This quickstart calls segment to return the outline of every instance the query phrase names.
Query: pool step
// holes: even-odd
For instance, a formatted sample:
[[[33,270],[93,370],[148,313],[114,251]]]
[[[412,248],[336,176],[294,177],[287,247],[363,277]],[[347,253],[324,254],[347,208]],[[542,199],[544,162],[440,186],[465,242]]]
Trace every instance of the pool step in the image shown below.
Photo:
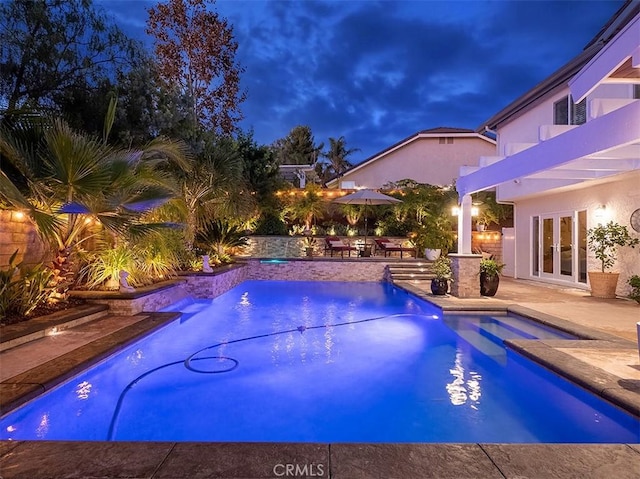
[[[417,260],[413,261],[393,262],[388,264],[388,267],[390,278],[393,282],[398,281],[409,281],[414,282],[431,281],[435,276],[433,272],[433,262],[425,260]]]

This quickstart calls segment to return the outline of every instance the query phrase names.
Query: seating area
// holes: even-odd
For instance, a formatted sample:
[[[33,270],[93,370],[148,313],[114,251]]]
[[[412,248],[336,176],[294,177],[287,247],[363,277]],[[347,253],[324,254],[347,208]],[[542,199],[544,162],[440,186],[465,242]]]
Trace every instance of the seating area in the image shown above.
[[[414,256],[416,256],[416,252],[415,248],[402,246],[402,244],[397,243],[387,238],[382,237],[382,238],[375,238],[376,249],[376,253],[379,250],[383,252],[385,257],[390,256],[391,253],[398,252],[400,253],[400,258],[403,258],[403,253],[413,253]]]
[[[325,242],[324,255],[326,256],[328,251],[333,258],[333,252],[340,252],[342,258],[344,258],[344,251],[348,252],[348,256],[351,257],[351,251],[356,251],[358,249],[345,242],[336,236],[329,236],[325,238]]]

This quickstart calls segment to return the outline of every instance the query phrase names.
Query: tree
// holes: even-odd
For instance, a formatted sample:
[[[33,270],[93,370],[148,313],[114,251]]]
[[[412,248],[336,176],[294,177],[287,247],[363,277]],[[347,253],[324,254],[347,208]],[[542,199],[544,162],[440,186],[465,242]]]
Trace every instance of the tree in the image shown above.
[[[29,129],[28,122],[16,123],[12,129],[0,128],[0,156],[27,181],[15,182],[5,173],[4,161],[0,174],[0,197],[7,203],[28,213],[35,224],[42,238],[48,241],[57,250],[52,267],[55,273],[58,293],[64,293],[74,275],[70,262],[72,252],[86,239],[89,226],[94,220],[115,237],[131,237],[157,230],[162,224],[151,224],[144,219],[145,214],[161,205],[174,195],[172,185],[157,167],[168,159],[181,164],[185,153],[181,144],[159,139],[153,141],[141,149],[114,149],[106,143],[115,112],[115,100],[109,107],[102,140],[73,130],[61,120],[55,120],[47,127],[41,129],[42,134],[36,142],[23,141]],[[21,191],[20,185],[26,185],[26,190]]]
[[[3,73],[0,77],[0,96],[9,111],[26,106],[33,107],[38,106],[57,107],[59,96],[70,90],[77,89],[84,91],[96,87],[101,80],[115,73],[115,67],[124,67],[132,62],[139,51],[138,46],[94,8],[91,0],[13,0],[0,4],[0,69]]]
[[[328,160],[328,165],[319,168],[319,175],[324,183],[334,176],[340,175],[353,166],[347,159],[348,156],[360,149],[347,149],[345,137],[343,136],[337,139],[329,137],[329,148],[327,152],[323,152],[322,156]]]
[[[273,146],[280,164],[307,165],[311,165],[315,164],[324,145],[322,143],[316,146],[314,138],[310,127],[305,125],[300,125],[293,128],[287,137],[276,141]]]
[[[263,206],[273,201],[275,192],[284,185],[279,173],[278,164],[275,158],[275,154],[272,149],[265,145],[259,146],[255,141],[253,137],[253,131],[246,133],[238,133],[235,144],[237,150],[242,157],[243,165],[243,175],[248,184],[248,186],[255,195],[257,203]]]
[[[190,102],[190,109],[194,123],[212,130],[217,133],[230,134],[235,128],[236,123],[242,118],[238,107],[246,97],[246,93],[240,91],[239,82],[243,68],[236,63],[235,56],[238,45],[233,36],[233,30],[226,20],[214,12],[207,10],[207,6],[215,4],[214,0],[169,0],[148,10],[147,34],[153,35],[160,76],[172,87],[179,88]]]

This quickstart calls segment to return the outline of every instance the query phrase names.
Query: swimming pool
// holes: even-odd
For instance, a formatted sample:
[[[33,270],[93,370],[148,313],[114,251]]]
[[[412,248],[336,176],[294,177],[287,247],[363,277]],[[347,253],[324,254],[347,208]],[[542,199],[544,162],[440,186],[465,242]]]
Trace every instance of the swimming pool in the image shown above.
[[[94,440],[362,442],[639,442],[639,421],[503,347],[503,338],[568,338],[565,334],[516,317],[442,316],[436,307],[388,284],[313,282],[247,281],[214,300],[182,302],[171,309],[183,311],[183,317],[0,420],[1,439]]]

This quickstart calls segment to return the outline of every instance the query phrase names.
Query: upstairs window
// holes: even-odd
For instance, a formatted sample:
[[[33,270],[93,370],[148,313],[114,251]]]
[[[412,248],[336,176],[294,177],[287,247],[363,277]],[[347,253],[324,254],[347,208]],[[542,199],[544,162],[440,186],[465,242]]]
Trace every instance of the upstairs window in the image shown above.
[[[439,137],[439,144],[453,144],[453,138],[451,137]]]
[[[554,117],[554,124],[559,125],[578,125],[586,123],[586,99],[576,104],[573,101],[572,97],[569,95],[554,103],[553,107]]]
[[[634,84],[633,87],[633,98],[636,99],[640,99],[640,84]]]

